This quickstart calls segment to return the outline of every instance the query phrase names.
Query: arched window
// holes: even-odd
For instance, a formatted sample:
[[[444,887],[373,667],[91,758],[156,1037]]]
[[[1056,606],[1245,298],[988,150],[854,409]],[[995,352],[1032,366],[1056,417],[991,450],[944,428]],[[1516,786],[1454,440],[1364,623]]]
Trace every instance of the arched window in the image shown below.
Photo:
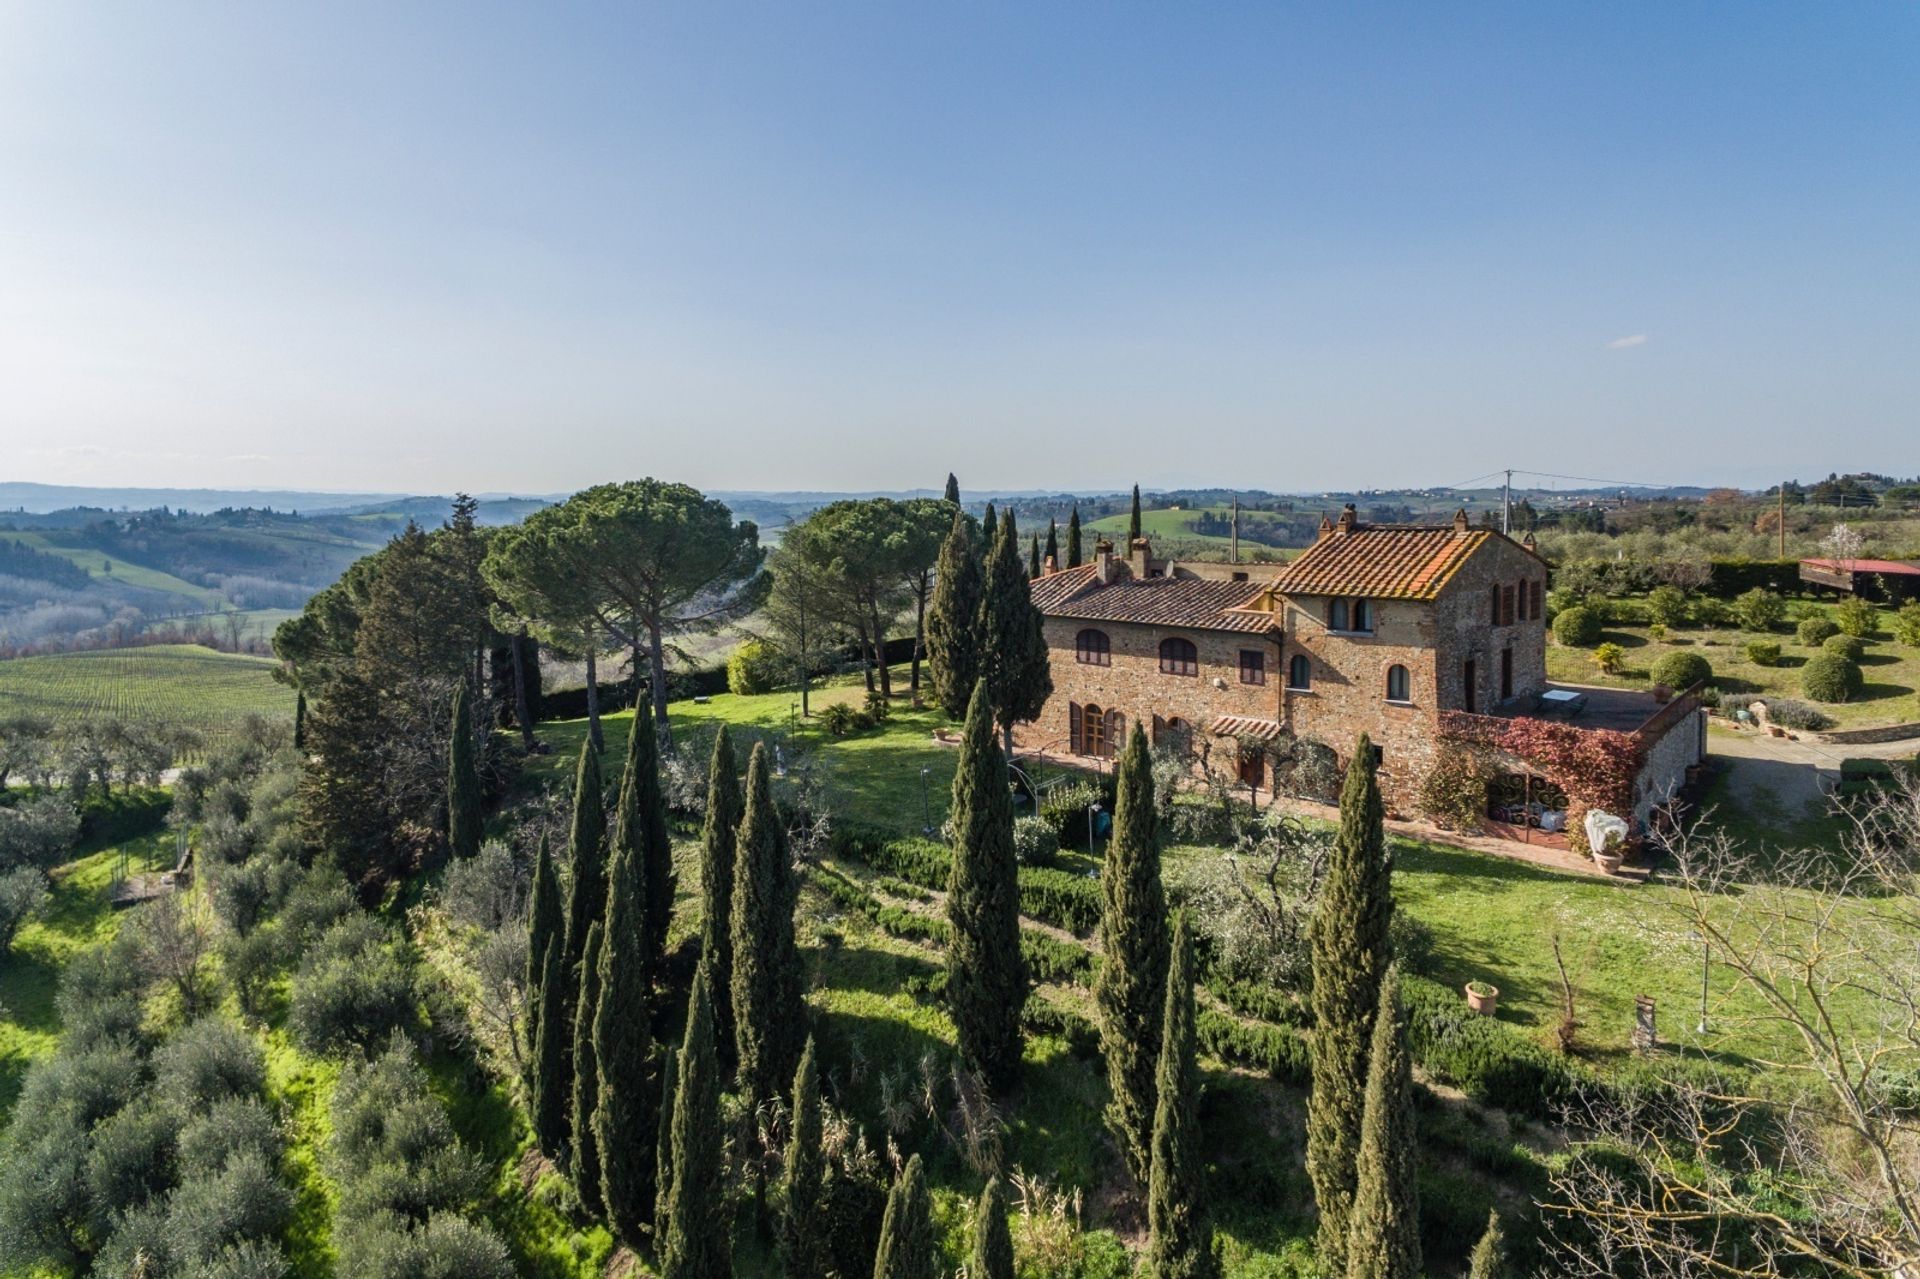
[[[1353,600],[1351,604],[1351,629],[1356,632],[1371,632],[1373,628],[1370,601],[1362,598]]]
[[[1404,665],[1395,664],[1388,667],[1387,678],[1386,697],[1389,702],[1410,702],[1410,683],[1408,670]]]
[[[1346,599],[1334,599],[1329,602],[1328,626],[1330,630],[1343,632],[1349,630],[1349,605]]]
[[[1296,654],[1290,660],[1288,670],[1288,689],[1305,690],[1310,688],[1310,659],[1304,654]]]
[[[1076,659],[1079,663],[1106,666],[1110,665],[1110,641],[1106,633],[1098,629],[1088,628],[1080,631],[1076,638]]]
[[[1107,725],[1106,713],[1097,705],[1089,704],[1082,709],[1082,754],[1096,757],[1108,755],[1111,751],[1106,729]]]
[[[1192,641],[1178,636],[1165,638],[1159,645],[1160,672],[1170,674],[1192,676],[1198,673],[1197,649]]]

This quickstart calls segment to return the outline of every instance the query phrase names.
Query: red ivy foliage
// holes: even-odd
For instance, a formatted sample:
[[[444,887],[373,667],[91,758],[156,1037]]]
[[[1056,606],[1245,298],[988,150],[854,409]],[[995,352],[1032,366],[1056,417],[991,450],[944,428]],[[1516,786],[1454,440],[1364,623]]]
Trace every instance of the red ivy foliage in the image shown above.
[[[1558,721],[1523,718],[1507,719],[1456,712],[1442,714],[1441,735],[1453,739],[1473,742],[1521,759],[1536,768],[1567,792],[1574,809],[1598,808],[1623,816],[1632,809],[1634,784],[1644,762],[1644,747],[1636,735],[1611,730],[1589,729]]]

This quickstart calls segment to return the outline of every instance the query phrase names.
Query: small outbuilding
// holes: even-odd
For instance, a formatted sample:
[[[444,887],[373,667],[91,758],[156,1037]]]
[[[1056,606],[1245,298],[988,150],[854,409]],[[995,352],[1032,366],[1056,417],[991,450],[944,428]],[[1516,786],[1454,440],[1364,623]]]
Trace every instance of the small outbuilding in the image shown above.
[[[1893,601],[1920,598],[1920,563],[1877,559],[1838,560],[1821,558],[1810,558],[1799,561],[1799,577],[1806,585],[1857,595],[1867,599]]]

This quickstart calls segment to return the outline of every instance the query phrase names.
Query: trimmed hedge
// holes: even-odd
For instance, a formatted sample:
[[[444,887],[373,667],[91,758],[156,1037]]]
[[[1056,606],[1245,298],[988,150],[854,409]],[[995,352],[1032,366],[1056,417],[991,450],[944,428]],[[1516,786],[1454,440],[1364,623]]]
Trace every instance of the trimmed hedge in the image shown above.
[[[1751,641],[1745,647],[1744,652],[1748,660],[1755,665],[1766,667],[1778,667],[1782,659],[1782,645],[1775,641]]]
[[[1555,641],[1564,647],[1590,647],[1600,640],[1603,628],[1603,619],[1593,610],[1584,606],[1576,606],[1559,613],[1553,621],[1552,630]]]
[[[1097,929],[1103,907],[1098,881],[1051,867],[1022,867],[1017,871],[1021,913],[1079,934],[1086,935]],[[952,853],[945,846],[923,838],[888,838],[869,831],[837,831],[834,842],[836,854],[859,860],[875,870],[930,889],[944,891],[948,884]]]
[[[1821,645],[1823,652],[1839,656],[1850,662],[1858,664],[1864,655],[1865,649],[1864,641],[1856,636],[1842,633],[1828,636]]]
[[[1822,614],[1805,618],[1799,622],[1796,628],[1796,637],[1802,645],[1810,647],[1819,647],[1830,637],[1839,633],[1839,628],[1830,617]]]
[[[1577,1070],[1507,1024],[1469,1012],[1459,993],[1413,975],[1403,980],[1402,992],[1409,1011],[1411,1049],[1423,1068],[1436,1077],[1461,1089],[1471,1098],[1539,1120],[1551,1120],[1557,1106],[1569,1099],[1584,1080]]]
[[[1713,671],[1707,659],[1698,653],[1686,651],[1674,651],[1661,656],[1653,665],[1650,672],[1652,682],[1678,692],[1713,678]]]
[[[1814,701],[1829,703],[1846,702],[1861,691],[1864,685],[1864,680],[1859,666],[1836,653],[1824,651],[1809,659],[1801,671],[1802,692]]]

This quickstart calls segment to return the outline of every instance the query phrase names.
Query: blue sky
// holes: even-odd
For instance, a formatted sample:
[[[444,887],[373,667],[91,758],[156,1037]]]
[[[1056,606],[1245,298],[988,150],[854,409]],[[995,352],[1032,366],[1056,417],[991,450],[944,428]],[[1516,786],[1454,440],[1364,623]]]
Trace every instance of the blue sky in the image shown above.
[[[1745,483],[1852,468],[1920,472],[1920,5],[687,4],[675,7],[0,3],[0,475],[44,482],[547,491],[648,473],[721,489],[933,486],[951,469],[978,488],[1220,484],[1286,489],[1455,483],[1506,466],[1610,479]]]

